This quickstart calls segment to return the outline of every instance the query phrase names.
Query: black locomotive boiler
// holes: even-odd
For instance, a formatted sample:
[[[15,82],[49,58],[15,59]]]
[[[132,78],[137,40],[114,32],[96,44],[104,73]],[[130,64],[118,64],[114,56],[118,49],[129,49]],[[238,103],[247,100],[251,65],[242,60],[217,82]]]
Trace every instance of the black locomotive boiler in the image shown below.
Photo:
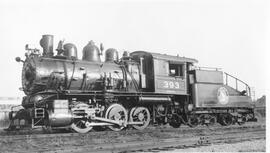
[[[104,47],[97,47],[92,40],[83,48],[83,54],[82,59],[78,59],[76,45],[69,43],[65,44],[61,40],[56,50],[58,54],[54,55],[52,35],[43,35],[40,44],[43,49],[42,55],[38,49],[32,49],[26,46],[27,51],[25,61],[18,57],[15,60],[23,63],[22,78],[22,89],[26,95],[23,99],[21,107],[13,108],[9,115],[11,122],[8,130],[42,127],[46,129],[72,129],[77,132],[82,133],[88,132],[93,128],[102,128],[107,127],[115,131],[119,131],[128,126],[132,126],[136,129],[141,130],[145,128],[150,124],[169,124],[173,127],[177,128],[182,124],[186,124],[192,127],[196,126],[200,124],[211,125],[217,122],[225,126],[237,123],[242,124],[247,121],[255,120],[254,112],[250,92],[250,87],[242,81],[217,69],[207,69],[193,67],[197,60],[189,58],[146,52],[147,51],[124,52],[123,57],[119,60],[117,50],[112,48],[106,50],[105,55],[105,62],[101,61],[100,56]],[[235,79],[236,87],[229,86],[228,81],[229,77]],[[239,92],[238,84],[245,85],[245,90]]]

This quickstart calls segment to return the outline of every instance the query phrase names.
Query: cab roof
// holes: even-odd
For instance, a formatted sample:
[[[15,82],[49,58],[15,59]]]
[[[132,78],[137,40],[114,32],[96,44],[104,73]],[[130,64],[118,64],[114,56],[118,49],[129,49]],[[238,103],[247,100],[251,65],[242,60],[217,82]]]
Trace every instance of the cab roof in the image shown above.
[[[198,60],[191,58],[182,57],[178,56],[174,56],[165,54],[155,53],[143,51],[135,51],[131,53],[132,57],[134,55],[140,55],[138,56],[142,55],[151,56],[155,59],[158,59],[170,61],[185,62],[194,63],[198,63]]]

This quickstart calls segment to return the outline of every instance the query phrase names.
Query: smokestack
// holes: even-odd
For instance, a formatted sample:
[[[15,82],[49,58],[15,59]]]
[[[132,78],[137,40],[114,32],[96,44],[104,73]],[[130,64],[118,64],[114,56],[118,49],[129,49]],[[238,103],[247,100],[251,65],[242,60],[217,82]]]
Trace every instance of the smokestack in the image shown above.
[[[52,57],[53,55],[53,35],[43,35],[41,41],[40,39],[40,44],[43,49],[43,56],[48,57]]]

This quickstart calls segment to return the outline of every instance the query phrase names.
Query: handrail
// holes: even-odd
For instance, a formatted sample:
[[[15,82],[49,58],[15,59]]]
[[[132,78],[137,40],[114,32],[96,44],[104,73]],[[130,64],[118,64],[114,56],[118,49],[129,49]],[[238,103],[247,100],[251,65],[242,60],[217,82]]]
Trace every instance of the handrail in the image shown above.
[[[226,80],[226,85],[228,85],[228,76],[234,79],[235,79],[235,88],[238,92],[238,82],[240,82],[246,86],[246,92],[248,96],[251,96],[251,92],[250,87],[248,84],[241,80],[225,72],[224,72]]]
[[[194,67],[197,68],[199,70],[213,70],[217,71],[222,70],[221,68],[211,67]]]

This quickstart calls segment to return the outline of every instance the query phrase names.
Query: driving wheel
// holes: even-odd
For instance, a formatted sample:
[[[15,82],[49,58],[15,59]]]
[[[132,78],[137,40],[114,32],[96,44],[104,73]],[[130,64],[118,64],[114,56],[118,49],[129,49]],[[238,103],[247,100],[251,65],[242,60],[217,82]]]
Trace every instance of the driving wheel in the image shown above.
[[[143,124],[139,125],[132,125],[132,127],[138,130],[142,130],[144,129],[149,125],[150,121],[150,113],[148,109],[144,107],[133,107],[130,112],[130,121],[133,122],[143,122]]]
[[[126,128],[127,120],[128,118],[126,109],[121,105],[119,104],[113,104],[111,105],[110,105],[106,111],[105,116],[106,118],[112,120],[117,121],[122,125],[116,125],[118,124],[114,125],[108,126],[108,128],[114,131],[119,131],[123,129],[125,126]]]

